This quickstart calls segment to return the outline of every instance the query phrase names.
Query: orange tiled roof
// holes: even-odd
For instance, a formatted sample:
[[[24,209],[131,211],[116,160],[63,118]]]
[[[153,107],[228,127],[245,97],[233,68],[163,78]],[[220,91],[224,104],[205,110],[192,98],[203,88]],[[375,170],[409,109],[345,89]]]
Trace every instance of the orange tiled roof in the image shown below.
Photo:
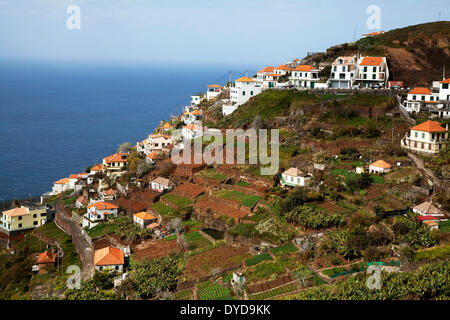
[[[221,86],[216,84],[211,84],[213,85],[208,85],[208,88],[221,88]]]
[[[116,190],[110,189],[104,192],[106,195],[113,195],[118,193],[118,191]]]
[[[448,78],[444,80],[439,83],[445,83],[450,84],[450,78]]]
[[[442,127],[440,123],[436,121],[429,120],[427,121],[422,123],[411,128],[411,130],[421,131],[428,132],[444,132],[448,131],[446,129]]]
[[[124,263],[124,255],[122,250],[115,248],[110,247],[106,247],[95,251],[94,256],[94,265],[98,266],[119,265],[123,265]]]
[[[152,223],[146,226],[148,227],[145,228],[149,229],[152,229],[159,226],[159,224],[155,222],[153,223]]]
[[[157,218],[155,217],[149,213],[145,212],[140,212],[133,215],[136,216],[136,217],[141,219],[145,221],[146,220],[153,220]]]
[[[273,74],[267,74],[267,76],[275,77],[279,77],[283,75],[279,74],[271,73]]]
[[[342,65],[338,63],[339,60],[343,60],[342,66],[343,65],[351,64],[354,57],[352,56],[341,56],[337,58],[336,58],[334,62],[333,63],[333,64]]]
[[[301,65],[297,67],[293,70],[296,71],[310,71],[316,69],[313,66],[309,65]]]
[[[158,159],[162,157],[162,153],[158,151],[155,151],[151,152],[148,156],[147,154],[147,158],[154,160],[154,159]]]
[[[50,252],[48,251],[49,250],[45,251],[38,255],[37,264],[55,263],[54,262],[56,261],[56,253]]]
[[[169,129],[173,127],[172,126],[171,124],[167,122],[164,126],[165,129]]]
[[[384,31],[379,31],[381,32],[374,32],[366,34],[362,34],[365,36],[374,36],[379,35],[384,33]]]
[[[123,156],[127,156],[127,154],[125,153],[116,153],[109,156],[104,159],[106,163],[121,162],[127,162],[127,157],[123,158]]]
[[[359,64],[362,66],[377,66],[381,65],[383,61],[383,57],[365,57],[361,60],[363,61]]]
[[[18,207],[20,208],[16,208],[5,211],[2,213],[10,217],[22,216],[27,215],[29,214],[29,210],[27,208],[23,207]]]
[[[255,81],[251,78],[245,76],[240,78],[236,80],[234,81],[236,82],[253,82]]]
[[[379,160],[375,162],[370,165],[370,166],[384,169],[388,169],[391,168],[391,165],[383,160]]]
[[[275,68],[273,66],[269,66],[267,67],[266,67],[257,72],[258,73],[273,73]]]
[[[191,112],[190,113],[190,114],[195,115],[201,115],[202,114],[199,110],[195,110]]]
[[[102,171],[104,168],[103,164],[98,164],[94,165],[94,166],[90,168],[90,171]]]
[[[291,71],[292,69],[287,66],[283,64],[284,65],[281,65],[275,68],[277,70],[284,70]]]
[[[69,179],[79,179],[80,178],[78,174],[71,174],[69,177]]]
[[[68,184],[69,182],[69,178],[64,178],[57,181],[53,183],[55,184]]]
[[[166,134],[154,134],[149,136],[151,137],[149,138],[154,139],[161,138],[161,137],[165,139],[170,139],[171,137],[170,135]]]
[[[98,211],[99,210],[105,210],[118,209],[118,206],[117,206],[113,204],[108,202],[104,202],[100,201],[89,205],[86,207],[89,208],[96,207]]]
[[[407,93],[410,94],[420,94],[429,95],[431,94],[431,90],[429,88],[421,87],[417,87],[415,88],[409,92]]]

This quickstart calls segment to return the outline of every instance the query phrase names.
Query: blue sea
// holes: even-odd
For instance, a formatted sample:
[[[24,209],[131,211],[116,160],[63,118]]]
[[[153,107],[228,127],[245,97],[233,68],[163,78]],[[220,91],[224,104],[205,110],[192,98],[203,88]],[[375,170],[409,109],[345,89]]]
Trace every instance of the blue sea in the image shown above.
[[[0,63],[0,70],[0,193],[0,200],[18,199],[39,195],[50,190],[54,181],[82,171],[88,166],[100,162],[102,158],[114,152],[119,144],[126,141],[135,142],[143,139],[163,120],[167,120],[171,114],[178,115],[182,110],[182,106],[190,104],[190,96],[206,89],[206,85],[217,82],[224,85],[228,78],[228,70],[226,66],[209,68],[165,66],[129,67],[109,65],[96,66],[92,65],[68,65],[25,63]]]

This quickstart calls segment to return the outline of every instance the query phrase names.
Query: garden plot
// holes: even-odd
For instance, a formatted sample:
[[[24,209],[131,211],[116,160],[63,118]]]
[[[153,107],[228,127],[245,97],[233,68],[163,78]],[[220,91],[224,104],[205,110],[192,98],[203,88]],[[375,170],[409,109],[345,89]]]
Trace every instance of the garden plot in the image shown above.
[[[212,269],[217,268],[221,271],[239,267],[243,262],[251,257],[248,246],[233,247],[228,245],[224,245],[198,254],[190,257],[183,273],[183,276],[187,281],[199,279],[205,277],[210,276]]]
[[[133,256],[136,260],[140,261],[146,258],[150,260],[164,256],[166,256],[172,253],[179,253],[180,249],[178,245],[176,240],[167,241],[164,239],[160,239],[156,240],[148,240],[144,241],[137,245],[132,248],[133,252]]]
[[[231,295],[230,289],[222,286],[216,283],[214,283],[210,281],[205,282],[197,285],[197,289],[198,289],[197,293],[199,300],[230,300],[234,299]]]
[[[212,194],[218,198],[222,198],[238,202],[244,206],[251,208],[260,200],[262,199],[261,197],[253,195],[246,194],[240,191],[236,190],[228,190],[222,189],[224,190],[217,191]]]

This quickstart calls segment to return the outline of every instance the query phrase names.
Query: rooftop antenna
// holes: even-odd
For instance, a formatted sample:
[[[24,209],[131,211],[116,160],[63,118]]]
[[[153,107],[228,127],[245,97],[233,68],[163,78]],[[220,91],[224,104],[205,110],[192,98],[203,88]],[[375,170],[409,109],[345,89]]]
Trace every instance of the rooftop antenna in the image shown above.
[[[443,80],[445,80],[445,64],[443,67]]]

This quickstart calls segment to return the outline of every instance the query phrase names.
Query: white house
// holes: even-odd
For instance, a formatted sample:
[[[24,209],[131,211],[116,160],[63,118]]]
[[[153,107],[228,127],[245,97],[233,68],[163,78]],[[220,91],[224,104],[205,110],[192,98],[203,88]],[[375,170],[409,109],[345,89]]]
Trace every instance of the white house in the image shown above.
[[[247,102],[251,98],[257,95],[262,92],[262,83],[251,78],[247,77],[241,77],[235,81],[235,86],[230,88],[230,100],[233,104],[237,104],[239,106]]]
[[[191,105],[196,105],[200,104],[200,103],[204,97],[203,95],[193,95],[195,96],[191,96]]]
[[[289,73],[293,70],[291,68],[284,64],[279,66],[275,68],[273,73],[282,75],[291,74]]]
[[[359,84],[360,88],[369,88],[373,85],[377,84],[382,87],[386,87],[387,80],[389,77],[389,72],[386,57],[361,57],[358,61],[358,65],[357,72],[355,76],[355,83]]]
[[[148,226],[147,225],[158,222],[157,221],[157,218],[151,214],[146,212],[140,212],[133,215],[133,222],[139,225],[144,228]]]
[[[162,151],[163,148],[174,143],[170,135],[166,134],[150,134],[147,139],[143,141],[144,151],[142,152],[146,155],[148,155],[156,151]]]
[[[51,194],[57,194],[70,190],[70,182],[69,178],[64,178],[54,182],[54,184]]]
[[[440,210],[430,202],[426,201],[418,205],[413,208],[413,212],[417,213],[423,216],[443,217],[444,215],[441,210]]]
[[[99,223],[103,221],[107,220],[111,217],[118,217],[118,207],[114,204],[107,202],[102,201],[94,202],[87,206],[87,213],[83,217],[83,227],[91,228],[95,226]]]
[[[157,191],[162,192],[168,191],[172,190],[173,187],[173,183],[170,182],[170,180],[162,177],[158,177],[152,181],[151,182],[150,188]]]
[[[182,121],[186,124],[195,123],[193,122],[200,121],[202,118],[202,112],[199,110],[192,110],[194,111],[187,112],[182,115]]]
[[[89,175],[96,175],[94,174],[102,172],[106,169],[105,168],[103,164],[98,164],[94,165],[94,166],[90,168],[90,172]]]
[[[192,123],[185,126],[182,129],[182,134],[184,138],[189,140],[197,138],[202,136],[203,134],[203,129],[201,125],[200,124]]]
[[[282,173],[280,181],[283,186],[298,187],[302,187],[309,186],[311,183],[312,179],[312,175],[303,173],[302,171],[297,168],[292,167]]]
[[[379,160],[369,165],[369,172],[372,173],[378,174],[379,173],[385,173],[390,172],[392,167],[390,164],[383,160]]]
[[[126,153],[115,153],[103,159],[103,164],[106,169],[112,171],[117,171],[121,170],[125,167],[128,160],[128,154]]]
[[[97,271],[101,271],[106,270],[112,271],[123,272],[124,260],[124,254],[122,250],[108,246],[94,251],[94,266]]]
[[[411,128],[409,134],[408,132],[401,141],[401,145],[403,148],[422,153],[431,154],[436,154],[440,152],[440,150],[444,149],[448,141],[448,124],[447,129],[443,127],[440,122],[429,120]]]
[[[448,78],[440,82],[439,95],[439,100],[444,101],[450,101],[450,78]]]
[[[219,85],[215,84],[212,84],[207,86],[207,90],[206,94],[207,100],[210,100],[216,97],[223,91],[223,87]]]
[[[406,102],[405,100],[404,105],[408,112],[420,112],[421,107],[426,105],[430,105],[437,104],[439,99],[438,94],[432,93],[429,88],[421,87],[417,87],[412,90],[408,92]]]
[[[272,66],[268,66],[260,70],[256,73],[256,80],[260,82],[262,82],[262,88],[263,90],[268,89],[275,88],[277,80],[280,75],[274,73],[274,69],[276,69]]]
[[[314,88],[316,83],[320,80],[319,74],[320,70],[310,65],[300,65],[292,70],[290,74],[290,80],[292,85],[303,88]]]
[[[353,85],[354,77],[356,72],[357,66],[357,59],[356,54],[352,56],[340,56],[332,63],[331,68],[331,73],[327,83],[329,87],[334,88],[351,88]]]

